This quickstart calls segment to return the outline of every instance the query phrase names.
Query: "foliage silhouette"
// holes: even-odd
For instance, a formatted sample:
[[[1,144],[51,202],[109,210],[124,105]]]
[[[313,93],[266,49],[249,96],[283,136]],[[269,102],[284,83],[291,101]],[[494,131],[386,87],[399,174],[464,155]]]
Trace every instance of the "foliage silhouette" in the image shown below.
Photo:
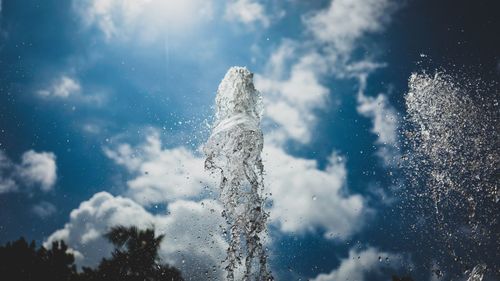
[[[68,252],[68,246],[62,241],[52,243],[50,250],[42,246],[37,250],[34,240],[30,244],[23,238],[0,247],[0,280],[5,281],[114,281],[183,281],[179,270],[166,264],[162,264],[158,254],[159,247],[164,235],[156,236],[153,229],[140,230],[136,227],[115,226],[104,236],[116,247],[109,259],[103,258],[101,262],[96,269],[84,267],[81,272],[77,272],[73,253]]]
[[[21,281],[42,280],[65,281],[70,280],[76,273],[76,267],[74,264],[74,256],[67,252],[68,248],[66,244],[62,241],[52,243],[51,249],[47,249],[42,246],[37,251],[34,240],[29,245],[24,238],[20,239],[11,243],[10,242],[0,248],[0,276],[2,280],[9,281]]]
[[[411,277],[407,276],[400,277],[396,276],[392,276],[392,281],[413,281],[413,279]]]
[[[163,235],[156,237],[153,229],[140,230],[134,226],[130,227],[116,226],[109,231],[105,236],[116,247],[110,259],[104,258],[96,270],[88,268],[83,268],[83,272],[80,275],[78,281],[99,281],[104,280],[115,281],[183,281],[179,270],[168,265],[160,263],[158,252]]]

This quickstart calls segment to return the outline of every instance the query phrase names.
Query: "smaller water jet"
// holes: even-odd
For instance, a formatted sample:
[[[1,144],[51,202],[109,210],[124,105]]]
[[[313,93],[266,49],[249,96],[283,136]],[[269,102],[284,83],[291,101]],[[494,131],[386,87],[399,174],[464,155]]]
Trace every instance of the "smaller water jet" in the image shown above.
[[[407,111],[406,126],[407,152],[404,157],[406,173],[413,189],[410,200],[414,202],[425,202],[421,199],[430,199],[434,205],[436,223],[435,228],[440,234],[444,246],[442,250],[445,256],[450,255],[461,268],[474,269],[466,271],[469,281],[481,281],[487,271],[498,272],[498,265],[494,260],[500,249],[498,241],[498,204],[500,196],[498,185],[498,168],[500,164],[500,151],[498,95],[484,84],[463,77],[457,78],[445,72],[438,72],[433,76],[426,74],[412,74],[409,80],[409,91],[405,97]],[[426,213],[426,203],[422,203],[422,208]]]

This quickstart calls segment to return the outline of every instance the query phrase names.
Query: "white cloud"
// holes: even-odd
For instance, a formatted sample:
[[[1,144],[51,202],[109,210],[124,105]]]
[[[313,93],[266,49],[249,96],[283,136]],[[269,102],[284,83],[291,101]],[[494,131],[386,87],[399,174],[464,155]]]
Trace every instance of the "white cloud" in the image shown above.
[[[95,266],[104,257],[109,257],[112,250],[112,245],[104,239],[103,235],[115,225],[134,226],[145,228],[154,226],[157,234],[166,234],[160,249],[160,255],[164,261],[180,269],[188,280],[206,280],[205,272],[208,271],[216,281],[221,278],[221,271],[212,272],[212,266],[219,265],[224,256],[227,245],[220,233],[220,226],[224,226],[221,214],[221,207],[215,202],[211,200],[205,200],[198,202],[180,200],[170,204],[166,215],[154,215],[148,212],[141,206],[130,199],[112,195],[106,192],[99,192],[87,201],[82,202],[79,207],[71,212],[69,222],[61,229],[53,233],[45,242],[44,246],[50,246],[52,241],[65,240],[77,257],[76,261],[79,266]]]
[[[327,61],[328,67],[328,73],[342,79],[369,75],[372,71],[385,66],[385,63],[373,62],[373,52],[365,52],[367,47],[373,47],[363,41],[369,35],[382,32],[391,20],[392,15],[397,9],[399,5],[395,2],[391,0],[332,0],[328,8],[317,12],[303,18],[303,20],[309,33],[313,37],[312,42],[309,42],[309,46],[319,49],[323,54],[323,59]]]
[[[14,191],[18,190],[18,186],[17,184],[12,177],[12,172],[13,164],[11,161],[5,154],[1,149],[0,151],[0,194]]]
[[[357,97],[358,104],[357,109],[358,113],[368,118],[372,119],[373,126],[371,130],[377,137],[376,144],[378,147],[377,154],[387,166],[393,166],[400,156],[399,150],[400,146],[398,135],[398,131],[400,120],[398,113],[394,107],[390,103],[386,95],[381,93],[374,97],[365,95],[367,75],[362,73],[358,75],[360,85]]]
[[[391,106],[385,94],[380,94],[375,97],[366,96],[361,93],[358,96],[358,105],[357,109],[360,114],[366,117],[371,118],[373,123],[372,132],[377,135],[376,143],[378,146],[378,155],[381,157],[385,164],[390,165],[395,163],[396,159],[399,155],[399,144],[397,132],[398,131],[399,117],[396,110]]]
[[[49,202],[43,201],[33,206],[32,210],[34,214],[35,214],[41,218],[46,218],[52,215],[57,211],[56,206]]]
[[[290,40],[285,39],[281,43],[277,49],[270,55],[269,62],[266,66],[266,74],[272,77],[276,77],[282,79],[288,73],[284,70],[288,68],[289,61],[294,58],[297,54],[297,42]]]
[[[252,24],[259,22],[265,27],[268,27],[270,23],[270,19],[266,14],[265,7],[260,3],[253,0],[233,0],[226,3],[225,18],[231,21],[240,22],[247,25]]]
[[[15,191],[19,190],[18,189],[18,187],[15,181],[11,178],[6,177],[8,178],[3,177],[0,173],[0,194]]]
[[[357,46],[358,40],[367,34],[382,31],[389,21],[395,6],[390,0],[332,0],[328,9],[320,11],[304,19],[306,26],[319,42],[328,44],[340,55],[349,55]]]
[[[380,278],[384,278],[389,279],[391,273],[400,268],[407,258],[401,257],[402,256],[391,253],[382,252],[374,248],[371,247],[364,250],[352,249],[349,252],[349,256],[341,260],[340,266],[336,269],[327,274],[320,274],[311,281],[345,281],[349,280],[362,281],[368,276],[372,277],[377,276]],[[391,269],[389,273],[383,274],[384,269]]]
[[[90,103],[94,105],[101,105],[105,101],[104,99],[105,97],[103,93],[99,93],[91,95],[83,94],[82,87],[81,83],[75,78],[70,76],[63,74],[57,78],[52,81],[51,84],[44,89],[39,90],[36,92],[41,98],[48,99],[53,99],[68,100],[85,103]]]
[[[57,175],[56,172],[57,168],[56,163],[56,157],[54,153],[50,152],[36,152],[32,150],[29,150],[22,155],[22,160],[21,164],[17,168],[17,174],[20,179],[29,185],[39,184],[42,191],[50,191],[53,187],[57,179]]]
[[[211,0],[170,0],[166,1],[160,0],[91,0],[89,1],[73,1],[74,5],[77,12],[87,26],[95,26],[103,32],[107,39],[115,38],[122,39],[139,39],[143,42],[150,42],[169,32],[178,32],[185,33],[189,29],[201,23],[211,20],[213,15],[213,4]]]
[[[0,150],[0,194],[19,190],[19,185],[23,184],[30,185],[39,185],[42,191],[51,191],[57,179],[57,174],[56,157],[54,153],[50,152],[37,152],[30,150],[23,153],[20,164],[16,165],[5,155],[4,151]]]
[[[62,76],[55,80],[51,86],[47,89],[38,91],[39,96],[48,97],[67,98],[73,95],[77,94],[81,91],[81,87],[78,81],[63,74]]]
[[[60,240],[65,240],[73,250],[76,255],[78,265],[85,266],[93,266],[97,264],[103,256],[108,256],[113,247],[107,243],[102,236],[112,225],[122,224],[126,226],[135,225],[139,227],[146,227],[153,222],[152,216],[141,207],[131,200],[120,197],[115,197],[105,192],[101,192],[96,194],[87,201],[82,202],[79,207],[71,212],[69,222],[65,224],[64,228],[56,231],[48,238],[44,245],[49,246],[53,241]]]
[[[359,230],[369,212],[364,203],[362,196],[345,194],[347,172],[343,158],[333,152],[324,171],[320,170],[316,160],[298,158],[286,154],[282,149],[267,143],[263,154],[265,169],[267,174],[265,180],[267,188],[272,194],[271,198],[273,202],[270,212],[271,221],[278,224],[283,232],[296,232],[300,233],[313,232],[319,229],[325,231],[325,238],[346,238]]]
[[[128,193],[133,199],[142,204],[148,204],[170,202],[177,199],[193,197],[199,194],[205,186],[213,186],[213,180],[208,173],[204,169],[204,159],[196,156],[189,149],[182,147],[178,147],[170,149],[163,149],[158,131],[152,130],[146,138],[146,142],[136,147],[134,147],[127,143],[121,144],[114,148],[104,148],[105,154],[117,164],[123,166],[134,178],[126,182],[129,188]]]
[[[314,113],[315,110],[323,108],[327,105],[329,89],[322,85],[319,78],[326,72],[326,63],[319,54],[313,52],[304,55],[299,58],[298,62],[293,65],[288,76],[282,71],[296,52],[293,43],[288,42],[281,46],[271,57],[270,64],[267,71],[263,74],[256,74],[255,79],[256,88],[263,93],[265,105],[265,116],[280,126],[274,129],[279,132],[283,140],[288,139],[292,139],[302,143],[306,143],[310,141],[316,120]]]

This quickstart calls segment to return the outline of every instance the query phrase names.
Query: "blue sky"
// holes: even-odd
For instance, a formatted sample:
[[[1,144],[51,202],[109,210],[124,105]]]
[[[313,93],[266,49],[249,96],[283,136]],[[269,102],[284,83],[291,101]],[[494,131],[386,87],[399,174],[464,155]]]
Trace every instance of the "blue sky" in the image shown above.
[[[388,280],[392,274],[411,274],[417,280],[434,280],[431,271],[435,266],[431,242],[417,239],[408,230],[416,218],[400,218],[399,194],[405,184],[396,162],[401,156],[400,126],[404,113],[404,96],[411,73],[460,66],[472,75],[487,80],[499,79],[498,20],[489,6],[493,1],[478,4],[450,1],[332,0],[319,1],[195,0],[173,1],[150,0],[138,1],[102,0],[72,1],[2,0],[0,8],[0,243],[22,236],[45,243],[55,239],[65,239],[74,250],[80,265],[94,265],[111,250],[101,235],[114,224],[154,225],[167,235],[161,253],[166,261],[180,268],[186,277],[202,280],[201,272],[219,262],[227,245],[219,230],[221,206],[216,201],[216,182],[204,169],[200,148],[208,137],[213,116],[215,91],[228,68],[234,65],[246,66],[255,73],[255,85],[264,98],[266,188],[270,195],[269,243],[271,268],[279,280],[305,279],[318,280]]]

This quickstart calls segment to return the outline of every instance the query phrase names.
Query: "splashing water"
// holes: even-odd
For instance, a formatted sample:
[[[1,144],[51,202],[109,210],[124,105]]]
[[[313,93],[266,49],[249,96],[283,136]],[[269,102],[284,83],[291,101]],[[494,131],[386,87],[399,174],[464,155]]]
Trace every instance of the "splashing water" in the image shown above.
[[[267,257],[262,244],[262,236],[265,231],[268,214],[264,211],[263,182],[263,166],[261,158],[261,154],[263,147],[263,136],[260,126],[260,121],[262,113],[262,101],[259,93],[253,86],[253,74],[244,67],[231,67],[218,87],[216,99],[216,117],[212,129],[212,133],[204,147],[204,152],[206,156],[205,168],[213,172],[220,172],[221,176],[220,189],[220,199],[224,208],[223,215],[230,227],[230,238],[226,261],[227,280],[235,280],[235,273],[243,271],[243,280],[274,280],[267,269]]]
[[[482,281],[483,278],[486,270],[486,265],[482,264],[479,264],[475,266],[471,272],[467,280],[468,281]]]
[[[405,98],[407,110],[406,124],[408,128],[405,133],[409,150],[403,158],[408,177],[418,197],[426,197],[432,200],[437,217],[436,229],[442,232],[446,249],[461,266],[470,268],[470,264],[476,264],[469,276],[468,280],[481,281],[488,265],[476,261],[477,257],[487,257],[486,251],[493,251],[493,256],[498,255],[499,245],[497,226],[499,222],[498,213],[499,192],[498,187],[498,169],[500,162],[499,120],[498,93],[480,93],[485,86],[478,82],[471,82],[464,79],[458,80],[444,72],[432,76],[425,74],[412,74],[409,80],[409,91]],[[498,265],[490,262],[489,266],[494,272]]]

